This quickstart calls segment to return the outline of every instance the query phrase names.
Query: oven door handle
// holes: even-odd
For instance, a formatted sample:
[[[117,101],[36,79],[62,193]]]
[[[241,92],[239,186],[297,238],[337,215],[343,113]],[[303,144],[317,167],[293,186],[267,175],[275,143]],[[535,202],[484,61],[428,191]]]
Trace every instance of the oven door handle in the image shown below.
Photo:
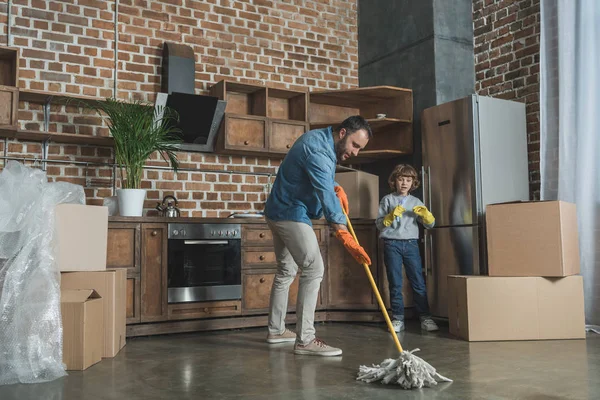
[[[187,245],[227,245],[229,241],[225,240],[184,240],[184,244]]]

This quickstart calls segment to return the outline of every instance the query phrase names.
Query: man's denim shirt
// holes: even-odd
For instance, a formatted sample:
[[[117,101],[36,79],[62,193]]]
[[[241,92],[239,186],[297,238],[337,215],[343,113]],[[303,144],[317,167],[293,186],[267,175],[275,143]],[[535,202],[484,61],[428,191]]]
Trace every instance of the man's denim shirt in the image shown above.
[[[325,215],[325,219],[331,223],[346,224],[346,219],[342,211],[340,203],[334,191],[335,180],[335,169],[337,161],[331,127],[308,131],[297,139],[281,164],[270,195],[267,200],[265,211],[266,217],[274,221],[292,221],[303,222],[312,226],[311,219],[318,219]]]

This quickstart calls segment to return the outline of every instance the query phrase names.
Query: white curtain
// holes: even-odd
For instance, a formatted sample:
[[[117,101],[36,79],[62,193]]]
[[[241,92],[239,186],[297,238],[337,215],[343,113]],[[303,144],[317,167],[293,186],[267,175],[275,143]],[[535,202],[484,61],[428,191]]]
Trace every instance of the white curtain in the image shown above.
[[[541,55],[540,59],[541,89],[540,103],[541,113],[541,200],[563,200],[577,204],[581,263],[581,271],[584,281],[586,324],[600,325],[600,134],[599,128],[600,124],[600,0],[541,0]]]

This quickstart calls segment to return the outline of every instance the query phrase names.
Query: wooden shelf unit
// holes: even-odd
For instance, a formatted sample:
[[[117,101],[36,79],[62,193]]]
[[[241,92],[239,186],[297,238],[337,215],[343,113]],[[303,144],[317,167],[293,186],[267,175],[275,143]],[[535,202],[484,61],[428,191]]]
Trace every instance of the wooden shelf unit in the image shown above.
[[[107,137],[75,134],[59,133],[39,131],[19,130],[4,129],[0,128],[0,137],[38,142],[42,142],[46,141],[63,144],[89,145],[93,145],[105,147],[114,147],[114,141],[112,137]]]
[[[72,102],[77,107],[77,100],[86,101],[101,101],[105,99],[88,96],[72,94],[65,94],[27,89],[19,89],[20,95],[20,100],[34,103],[43,104],[47,102],[51,102],[65,104]]]
[[[17,86],[19,73],[19,50],[16,48],[0,46],[0,129],[17,129],[18,125],[18,110],[19,94]]]
[[[308,92],[274,88],[261,85],[253,85],[223,80],[211,87],[210,94],[227,101],[225,116],[218,135],[216,149],[217,153],[228,154],[255,155],[277,157],[285,155],[297,138],[308,130]]]
[[[373,137],[363,151],[356,157],[349,159],[347,163],[371,162],[381,158],[388,158],[413,153],[413,133],[412,129],[413,115],[413,101],[412,90],[387,86],[369,87],[344,90],[310,92],[309,100],[309,118],[311,129],[320,128],[330,126],[336,127],[345,119],[354,115],[361,115],[368,121],[373,132]],[[378,118],[378,114],[385,114],[385,117]]]

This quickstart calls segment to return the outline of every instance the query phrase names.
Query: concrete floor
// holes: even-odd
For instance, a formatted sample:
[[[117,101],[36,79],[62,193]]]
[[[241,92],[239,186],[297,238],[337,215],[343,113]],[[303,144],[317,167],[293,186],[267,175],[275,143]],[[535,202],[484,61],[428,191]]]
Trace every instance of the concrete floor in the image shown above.
[[[355,382],[355,376],[360,364],[378,363],[397,354],[392,340],[382,325],[347,323],[329,323],[316,326],[318,335],[333,345],[343,347],[343,357],[324,358],[305,356],[294,356],[291,344],[267,345],[264,341],[267,329],[258,329],[150,337],[131,339],[115,359],[107,359],[83,372],[70,372],[68,377],[50,383],[31,385],[13,385],[0,387],[0,400],[44,399],[48,400],[69,399],[146,399],[394,399],[600,399],[600,335],[590,334],[587,340],[559,341],[470,343],[449,338],[445,326],[438,334],[421,334],[417,323],[411,323],[400,338],[407,349],[421,348],[420,356],[455,382],[419,390],[405,391],[396,386]]]

